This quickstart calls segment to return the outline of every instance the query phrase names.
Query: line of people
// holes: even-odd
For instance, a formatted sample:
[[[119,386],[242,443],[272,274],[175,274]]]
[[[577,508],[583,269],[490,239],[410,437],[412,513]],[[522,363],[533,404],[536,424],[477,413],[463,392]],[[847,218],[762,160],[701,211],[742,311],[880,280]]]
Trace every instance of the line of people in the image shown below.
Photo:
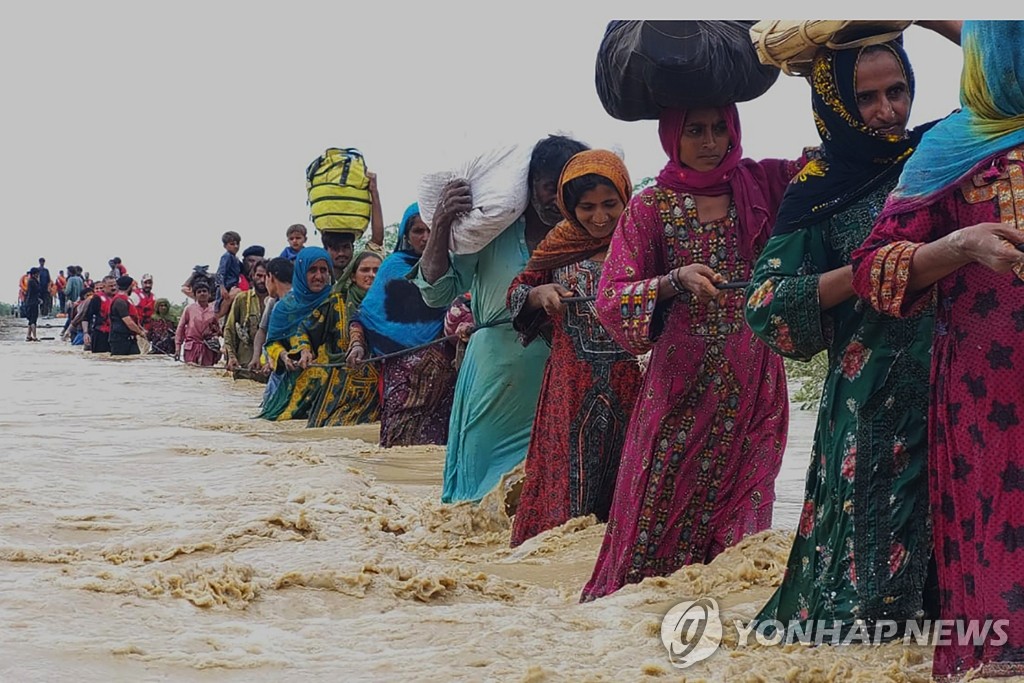
[[[658,129],[668,161],[654,185],[629,198],[614,189],[623,169],[603,171],[604,189],[577,202],[574,183],[584,168],[601,177],[601,161],[577,153],[548,192],[533,176],[531,209],[485,251],[467,258],[446,253],[448,218],[472,206],[469,186],[455,181],[442,196],[429,242],[412,274],[428,302],[440,303],[467,284],[476,299],[506,288],[507,301],[477,317],[488,321],[510,313],[524,343],[549,334],[551,352],[535,400],[526,383],[541,364],[474,334],[467,353],[486,354],[485,376],[459,375],[455,410],[466,403],[470,420],[453,410],[443,499],[478,500],[519,457],[509,445],[528,431],[526,477],[512,532],[513,545],[581,513],[607,517],[605,539],[581,600],[596,599],[630,583],[710,559],[748,534],[770,527],[774,486],[787,436],[787,400],[781,355],[805,360],[824,350],[829,360],[801,518],[783,584],[754,621],[802,626],[930,618],[1009,621],[1007,642],[940,644],[933,660],[935,677],[954,681],[974,669],[990,677],[1024,673],[1024,621],[1013,617],[1024,606],[1019,535],[1024,489],[1018,446],[1020,389],[1014,371],[1020,284],[1024,271],[1018,195],[1023,190],[1024,65],[1018,63],[1024,32],[1021,22],[967,22],[963,30],[962,108],[949,118],[906,130],[916,83],[901,41],[850,50],[824,50],[816,59],[810,84],[821,144],[792,160],[744,160],[736,107],[663,112]],[[531,240],[530,218],[542,218],[551,193],[560,191],[564,225]],[[634,368],[615,365],[620,351],[652,354],[638,389]],[[622,211],[609,243],[600,244],[605,219],[588,213],[607,200],[606,211]],[[960,22],[928,22],[930,27],[959,43]],[[517,420],[522,404],[536,406],[536,414]],[[750,281],[742,293],[722,286]]]
[[[573,517],[590,514],[607,523],[604,541],[580,600],[596,600],[630,584],[711,559],[746,536],[771,527],[775,485],[788,432],[788,401],[782,357],[807,360],[824,350],[829,358],[797,532],[782,584],[754,620],[790,625],[923,619],[1009,619],[1007,642],[974,648],[955,643],[935,648],[934,676],[955,681],[974,668],[987,676],[1024,674],[1024,563],[1024,463],[1019,452],[1021,391],[1015,369],[1024,267],[1018,207],[1024,184],[1024,22],[958,22],[920,22],[963,45],[962,108],[948,118],[906,130],[916,85],[902,42],[820,52],[809,80],[821,144],[786,159],[745,159],[737,107],[664,111],[657,130],[667,161],[653,185],[635,193],[621,158],[564,136],[548,136],[535,144],[526,181],[530,199],[524,213],[477,254],[453,254],[448,250],[453,223],[473,207],[472,187],[461,178],[446,184],[428,227],[413,204],[402,218],[396,252],[385,256],[376,185],[374,218],[366,250],[355,256],[352,233],[323,233],[323,246],[298,249],[291,273],[273,259],[262,268],[270,297],[254,333],[250,361],[271,370],[260,414],[266,419],[306,419],[310,427],[382,420],[381,444],[446,443],[442,501],[478,501],[525,458],[525,478],[510,537],[515,546]],[[185,325],[205,340],[219,325],[206,276],[199,272],[189,281],[199,309]],[[256,305],[218,282],[221,297],[232,298],[227,324],[256,320]]]

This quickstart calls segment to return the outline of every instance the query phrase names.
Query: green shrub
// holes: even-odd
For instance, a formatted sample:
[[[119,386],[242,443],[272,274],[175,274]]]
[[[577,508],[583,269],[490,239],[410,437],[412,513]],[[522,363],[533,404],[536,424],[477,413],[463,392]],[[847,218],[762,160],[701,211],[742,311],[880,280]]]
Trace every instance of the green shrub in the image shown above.
[[[399,223],[394,223],[385,226],[384,231],[384,242],[383,246],[387,254],[394,251],[397,245]],[[358,254],[365,246],[369,241],[371,230],[367,229],[356,241],[354,247],[354,254]]]
[[[804,362],[788,359],[784,360],[786,373],[788,381],[800,383],[799,389],[791,396],[791,400],[799,404],[802,410],[816,410],[820,401],[822,387],[828,372],[828,353],[823,351],[814,356],[810,361]]]
[[[632,189],[632,194],[634,195],[638,193],[647,187],[655,183],[656,179],[653,177],[644,177],[641,181],[634,185]]]

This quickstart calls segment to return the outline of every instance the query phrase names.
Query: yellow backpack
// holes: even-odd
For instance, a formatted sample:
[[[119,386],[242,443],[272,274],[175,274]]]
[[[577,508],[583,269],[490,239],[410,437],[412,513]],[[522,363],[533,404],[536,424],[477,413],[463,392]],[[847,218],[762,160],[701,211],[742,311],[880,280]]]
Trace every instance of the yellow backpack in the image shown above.
[[[365,162],[361,153],[356,148],[329,148],[306,168],[306,184],[310,217],[316,228],[323,232],[350,232],[360,236],[368,225],[371,215],[371,200]]]

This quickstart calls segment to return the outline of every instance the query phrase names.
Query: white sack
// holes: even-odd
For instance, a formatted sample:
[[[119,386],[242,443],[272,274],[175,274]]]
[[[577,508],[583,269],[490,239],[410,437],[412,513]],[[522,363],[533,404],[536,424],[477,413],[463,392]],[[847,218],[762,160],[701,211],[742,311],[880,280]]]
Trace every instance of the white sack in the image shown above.
[[[455,165],[451,169],[425,174],[421,179],[418,190],[418,201],[422,220],[430,227],[443,188],[449,181],[460,178],[465,179],[470,183],[474,207],[469,213],[454,219],[448,249],[455,254],[475,253],[481,250],[509,226],[526,210],[529,201],[528,174],[533,145],[511,144],[491,149],[475,157]]]

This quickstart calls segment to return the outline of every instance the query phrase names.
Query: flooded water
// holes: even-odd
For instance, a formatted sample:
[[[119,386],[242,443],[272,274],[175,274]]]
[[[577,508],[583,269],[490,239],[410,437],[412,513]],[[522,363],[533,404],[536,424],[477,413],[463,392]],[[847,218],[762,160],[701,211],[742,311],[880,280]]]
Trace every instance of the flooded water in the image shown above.
[[[604,529],[591,518],[576,519],[513,550],[508,549],[509,524],[500,490],[477,506],[439,504],[442,447],[379,449],[374,426],[305,430],[303,424],[253,420],[262,386],[156,357],[96,358],[54,340],[28,345],[9,327],[0,343],[3,406],[0,493],[0,681],[380,681],[385,680],[566,681],[701,680],[730,681],[928,681],[931,655],[926,647],[738,647],[727,629],[724,649],[685,671],[671,667],[659,635],[662,617],[674,603],[701,595],[717,598],[727,618],[751,618],[779,583],[800,507],[814,414],[794,409],[789,447],[778,483],[777,529],[747,539],[706,566],[687,567],[669,578],[648,580],[593,603],[578,605],[579,590],[589,577]]]

